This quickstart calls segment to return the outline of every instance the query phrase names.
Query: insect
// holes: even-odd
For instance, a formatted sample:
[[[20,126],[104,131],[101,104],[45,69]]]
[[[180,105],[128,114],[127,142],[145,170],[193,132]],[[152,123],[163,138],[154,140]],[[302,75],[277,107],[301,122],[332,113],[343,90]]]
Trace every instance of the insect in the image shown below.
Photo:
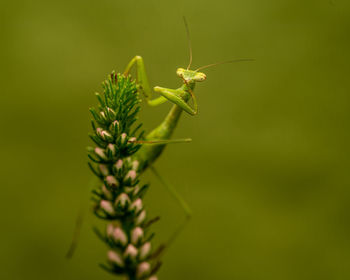
[[[198,112],[198,107],[196,97],[194,93],[195,86],[197,82],[202,82],[206,80],[206,74],[199,70],[222,64],[247,61],[252,61],[255,59],[238,59],[214,63],[200,67],[195,70],[191,70],[192,60],[192,49],[188,25],[185,17],[183,18],[187,35],[189,51],[189,65],[185,68],[178,68],[176,71],[177,76],[181,79],[182,84],[178,89],[173,89],[156,86],[153,88],[154,92],[159,93],[159,97],[152,99],[154,94],[150,86],[146,72],[143,58],[140,56],[135,56],[129,63],[124,72],[124,76],[128,75],[132,67],[136,65],[136,76],[138,91],[145,96],[148,104],[152,106],[156,106],[168,101],[174,104],[162,123],[147,135],[144,140],[138,141],[134,141],[139,143],[144,144],[139,151],[134,154],[133,159],[139,161],[139,172],[142,172],[148,168],[150,168],[158,179],[169,191],[183,209],[186,215],[185,221],[177,228],[172,236],[167,243],[167,247],[175,240],[177,236],[184,228],[191,217],[191,211],[186,202],[172,185],[168,184],[160,175],[153,165],[155,161],[160,155],[167,144],[173,143],[190,142],[192,139],[180,139],[170,140],[183,110],[194,117]],[[191,98],[193,102],[193,106],[188,105]]]
[[[134,65],[136,66],[136,76],[138,91],[146,97],[147,103],[151,106],[156,106],[162,104],[167,101],[174,103],[172,108],[162,123],[147,135],[145,139],[141,141],[134,141],[143,144],[155,144],[153,145],[144,145],[136,154],[134,158],[140,162],[140,171],[144,170],[156,160],[162,152],[166,144],[185,142],[190,142],[192,139],[180,139],[170,140],[172,134],[183,111],[193,116],[198,113],[197,99],[194,93],[195,86],[197,82],[201,82],[206,80],[206,74],[199,71],[203,69],[222,64],[247,61],[252,61],[255,59],[237,59],[209,64],[198,68],[195,70],[191,70],[192,60],[192,49],[189,30],[186,18],[183,17],[187,35],[189,51],[189,65],[185,68],[178,68],[176,71],[177,76],[182,80],[182,84],[178,89],[173,89],[156,86],[153,88],[154,92],[159,93],[159,97],[152,99],[154,94],[150,86],[146,72],[143,58],[140,56],[136,56],[129,62],[123,74],[127,76]],[[193,106],[188,105],[191,98],[193,102]]]
[[[210,64],[200,67],[195,70],[190,69],[192,62],[192,50],[188,26],[185,17],[184,19],[188,40],[190,57],[188,66],[184,68],[178,68],[176,73],[183,83],[178,89],[173,89],[157,86],[151,89],[146,72],[142,56],[136,56],[130,61],[122,75],[112,74],[105,84],[105,101],[98,95],[101,105],[98,112],[92,111],[96,122],[93,126],[95,134],[91,137],[99,147],[91,151],[94,157],[89,158],[98,165],[101,171],[96,171],[90,166],[96,175],[103,181],[104,185],[112,185],[120,187],[106,190],[113,193],[106,195],[102,192],[97,193],[104,206],[109,205],[108,210],[105,206],[103,211],[107,211],[110,215],[114,215],[116,203],[121,195],[126,202],[130,188],[136,186],[123,185],[124,179],[119,178],[121,165],[117,163],[125,159],[136,164],[128,180],[150,168],[159,180],[170,192],[182,207],[186,214],[186,221],[178,227],[167,243],[168,247],[172,243],[191,217],[191,211],[186,202],[171,185],[166,183],[154,167],[153,164],[163,151],[167,144],[191,142],[191,139],[170,139],[184,110],[189,115],[196,115],[199,111],[194,91],[196,83],[206,81],[206,75],[199,70],[225,63],[230,63],[242,61],[249,61],[253,59],[239,59]],[[129,74],[134,65],[136,69],[136,81],[137,91],[145,96],[148,104],[154,107],[168,101],[174,104],[163,121],[145,137],[134,138],[135,132],[125,128],[131,126],[130,118],[134,118],[137,111],[123,106],[133,106],[137,103],[135,94],[136,90],[128,97],[123,96],[124,100],[117,103],[118,97],[115,91],[121,87],[117,80],[117,75],[124,82],[130,82]],[[72,255],[76,244],[81,223],[80,216],[77,223],[76,232],[68,257]],[[133,148],[133,144],[143,144],[137,150]],[[124,153],[129,146],[131,153]],[[155,98],[153,91],[161,96]],[[193,105],[188,104],[192,101]],[[124,129],[123,133],[119,132]],[[126,123],[122,124],[127,119]]]

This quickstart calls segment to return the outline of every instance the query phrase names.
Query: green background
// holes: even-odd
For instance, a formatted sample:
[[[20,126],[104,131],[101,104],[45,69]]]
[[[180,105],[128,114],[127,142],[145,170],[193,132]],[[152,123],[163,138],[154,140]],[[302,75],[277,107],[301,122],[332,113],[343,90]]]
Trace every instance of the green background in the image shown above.
[[[164,257],[164,263],[158,275],[160,279],[208,279],[271,280],[350,279],[350,223],[349,124],[350,5],[348,0],[267,0],[243,0],[189,1],[139,0],[59,1],[2,1],[0,10],[1,36],[0,53],[1,123],[1,260],[0,279],[116,279],[96,266],[105,260],[106,248],[91,231],[91,226],[99,223],[88,210],[92,176],[87,167],[86,146],[91,144],[87,136],[90,126],[88,108],[97,104],[93,92],[101,90],[101,83],[112,70],[122,71],[130,59],[137,54],[144,57],[152,85],[177,88],[181,82],[175,74],[176,67],[185,67],[188,62],[187,42],[182,16],[186,14],[190,26],[195,67],[218,61],[237,58],[256,58],[255,62],[222,65],[205,70],[208,79],[196,88],[200,114],[195,117],[184,115],[176,132],[176,138],[193,137],[193,143],[169,146],[157,164],[162,175],[180,191],[194,210],[193,220]],[[178,205],[151,174],[145,174],[142,181],[152,183],[145,202],[151,214],[161,216],[161,221],[152,228],[157,232],[156,244],[166,240],[185,216]],[[76,255],[68,262],[64,257],[72,237],[75,220],[81,208],[86,214]],[[148,131],[160,122],[171,104],[150,108],[145,105],[140,117]]]

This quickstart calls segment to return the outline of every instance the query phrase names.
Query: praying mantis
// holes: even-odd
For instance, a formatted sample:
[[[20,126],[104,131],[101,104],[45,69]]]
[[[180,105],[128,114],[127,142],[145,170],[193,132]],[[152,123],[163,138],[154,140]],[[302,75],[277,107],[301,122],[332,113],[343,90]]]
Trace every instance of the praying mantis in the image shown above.
[[[135,56],[129,63],[124,71],[124,75],[128,75],[132,67],[136,66],[136,78],[138,91],[144,95],[149,106],[157,106],[169,100],[173,105],[168,114],[161,124],[149,133],[143,141],[134,141],[139,143],[144,144],[140,150],[132,157],[139,162],[139,171],[142,172],[149,167],[161,183],[167,188],[183,209],[186,215],[186,219],[184,223],[180,225],[168,242],[168,244],[172,243],[191,217],[191,210],[185,201],[173,187],[164,180],[152,165],[160,155],[167,144],[173,143],[190,142],[192,139],[180,139],[170,140],[182,113],[184,111],[190,115],[194,116],[198,114],[198,107],[196,97],[194,93],[195,86],[197,82],[202,82],[206,80],[206,74],[199,71],[206,68],[226,63],[230,63],[248,61],[252,61],[255,59],[238,59],[209,64],[198,68],[195,70],[191,70],[192,60],[192,49],[188,25],[185,17],[183,17],[187,35],[189,51],[189,65],[185,68],[177,68],[176,75],[182,80],[182,85],[176,89],[155,86],[152,92],[148,79],[143,58],[140,56]],[[153,98],[154,92],[159,94],[159,97]],[[193,107],[188,104],[191,99],[193,103]]]
[[[143,141],[134,141],[143,144],[152,144],[150,145],[145,145],[135,154],[134,158],[140,162],[140,171],[144,170],[156,160],[162,152],[166,144],[191,142],[191,139],[180,139],[170,140],[178,122],[182,112],[183,111],[193,116],[198,114],[198,107],[196,97],[194,93],[195,86],[197,82],[202,82],[206,80],[206,75],[198,70],[226,63],[230,63],[246,61],[252,61],[255,59],[238,59],[209,64],[198,68],[195,70],[191,70],[192,60],[192,49],[189,30],[186,18],[183,18],[187,34],[190,55],[189,60],[189,65],[185,68],[178,68],[176,71],[177,76],[182,80],[182,84],[178,89],[173,89],[156,86],[152,90],[150,86],[146,72],[143,58],[140,56],[135,56],[129,63],[124,71],[124,75],[128,75],[132,67],[136,65],[136,78],[138,91],[143,94],[146,98],[148,105],[153,106],[157,106],[167,101],[169,101],[174,104],[170,111],[164,120],[159,126],[149,133]],[[159,97],[152,99],[154,94],[153,91],[160,94]],[[193,106],[191,107],[188,103],[192,98]]]
[[[168,101],[174,104],[163,121],[144,138],[137,139],[134,137],[127,138],[127,141],[131,146],[141,144],[140,148],[130,156],[130,162],[136,163],[137,168],[133,172],[141,173],[149,169],[153,172],[158,179],[170,192],[182,207],[186,214],[186,220],[176,230],[167,243],[167,248],[172,243],[191,217],[191,210],[185,201],[172,186],[165,181],[156,170],[153,165],[157,158],[160,156],[167,144],[176,143],[183,143],[190,142],[192,139],[178,139],[172,140],[171,137],[175,129],[183,111],[193,116],[198,114],[198,107],[196,97],[194,93],[195,86],[197,82],[201,82],[206,80],[206,75],[199,70],[224,63],[230,63],[242,61],[250,61],[253,59],[239,59],[215,63],[200,67],[195,70],[191,70],[192,58],[192,50],[188,25],[186,19],[184,18],[185,25],[188,39],[190,58],[187,68],[178,68],[176,71],[177,76],[181,79],[182,84],[178,89],[173,89],[156,86],[152,90],[150,86],[146,72],[143,58],[140,56],[136,56],[128,63],[123,75],[123,79],[129,79],[131,68],[136,67],[136,87],[138,92],[145,96],[147,103],[152,106],[157,106]],[[97,143],[108,142],[108,148],[100,144],[99,152],[95,152],[101,159],[107,155],[103,152],[109,150],[109,156],[113,156],[119,148],[125,147],[124,139],[128,137],[125,132],[121,135],[117,136],[116,130],[112,129],[110,125],[105,125],[104,121],[101,121],[101,115],[107,122],[112,120],[109,119],[115,112],[109,107],[106,113],[101,111],[99,115],[95,115],[95,119],[99,120],[103,127],[94,128],[96,134],[92,138],[98,140]],[[114,163],[109,161],[101,162],[95,159],[95,162],[104,164],[111,167],[107,171],[109,179],[116,180],[113,176],[115,175]],[[67,256],[70,257],[76,245],[78,233],[75,236]],[[81,222],[80,216],[77,223],[76,233],[78,232]],[[116,77],[113,73],[113,77],[110,82],[114,81],[114,87],[116,84]],[[119,127],[119,122],[115,119],[112,124]],[[102,174],[95,173],[100,179],[104,180]],[[154,98],[154,93],[158,93],[161,96]],[[193,105],[188,104],[192,99]]]

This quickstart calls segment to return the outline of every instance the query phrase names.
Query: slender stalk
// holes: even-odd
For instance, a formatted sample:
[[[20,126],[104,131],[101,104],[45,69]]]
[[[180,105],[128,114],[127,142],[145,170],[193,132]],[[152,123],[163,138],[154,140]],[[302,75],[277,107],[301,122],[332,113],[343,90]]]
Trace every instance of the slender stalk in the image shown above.
[[[128,280],[157,280],[156,273],[160,266],[157,256],[160,249],[152,249],[151,241],[154,235],[149,229],[151,224],[159,219],[157,217],[149,219],[142,199],[149,185],[140,185],[138,167],[140,162],[130,159],[142,146],[134,141],[142,137],[142,132],[137,135],[137,130],[140,126],[133,127],[137,119],[139,99],[135,83],[130,78],[123,75],[113,73],[103,84],[104,91],[102,95],[96,94],[100,103],[98,110],[94,109],[90,110],[94,118],[92,124],[94,132],[90,137],[95,142],[97,147],[89,149],[90,167],[95,175],[100,179],[100,185],[93,191],[94,213],[98,218],[108,221],[105,230],[95,229],[96,234],[105,242],[109,249],[107,255],[108,263],[100,266],[113,274],[122,276]]]

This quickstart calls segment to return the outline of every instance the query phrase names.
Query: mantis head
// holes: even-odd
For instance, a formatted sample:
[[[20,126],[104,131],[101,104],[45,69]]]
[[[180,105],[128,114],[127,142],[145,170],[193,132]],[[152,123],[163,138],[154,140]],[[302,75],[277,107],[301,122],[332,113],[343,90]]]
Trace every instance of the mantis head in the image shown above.
[[[206,80],[206,76],[204,73],[186,69],[182,68],[178,68],[176,72],[177,75],[186,82],[188,83],[199,82]]]

